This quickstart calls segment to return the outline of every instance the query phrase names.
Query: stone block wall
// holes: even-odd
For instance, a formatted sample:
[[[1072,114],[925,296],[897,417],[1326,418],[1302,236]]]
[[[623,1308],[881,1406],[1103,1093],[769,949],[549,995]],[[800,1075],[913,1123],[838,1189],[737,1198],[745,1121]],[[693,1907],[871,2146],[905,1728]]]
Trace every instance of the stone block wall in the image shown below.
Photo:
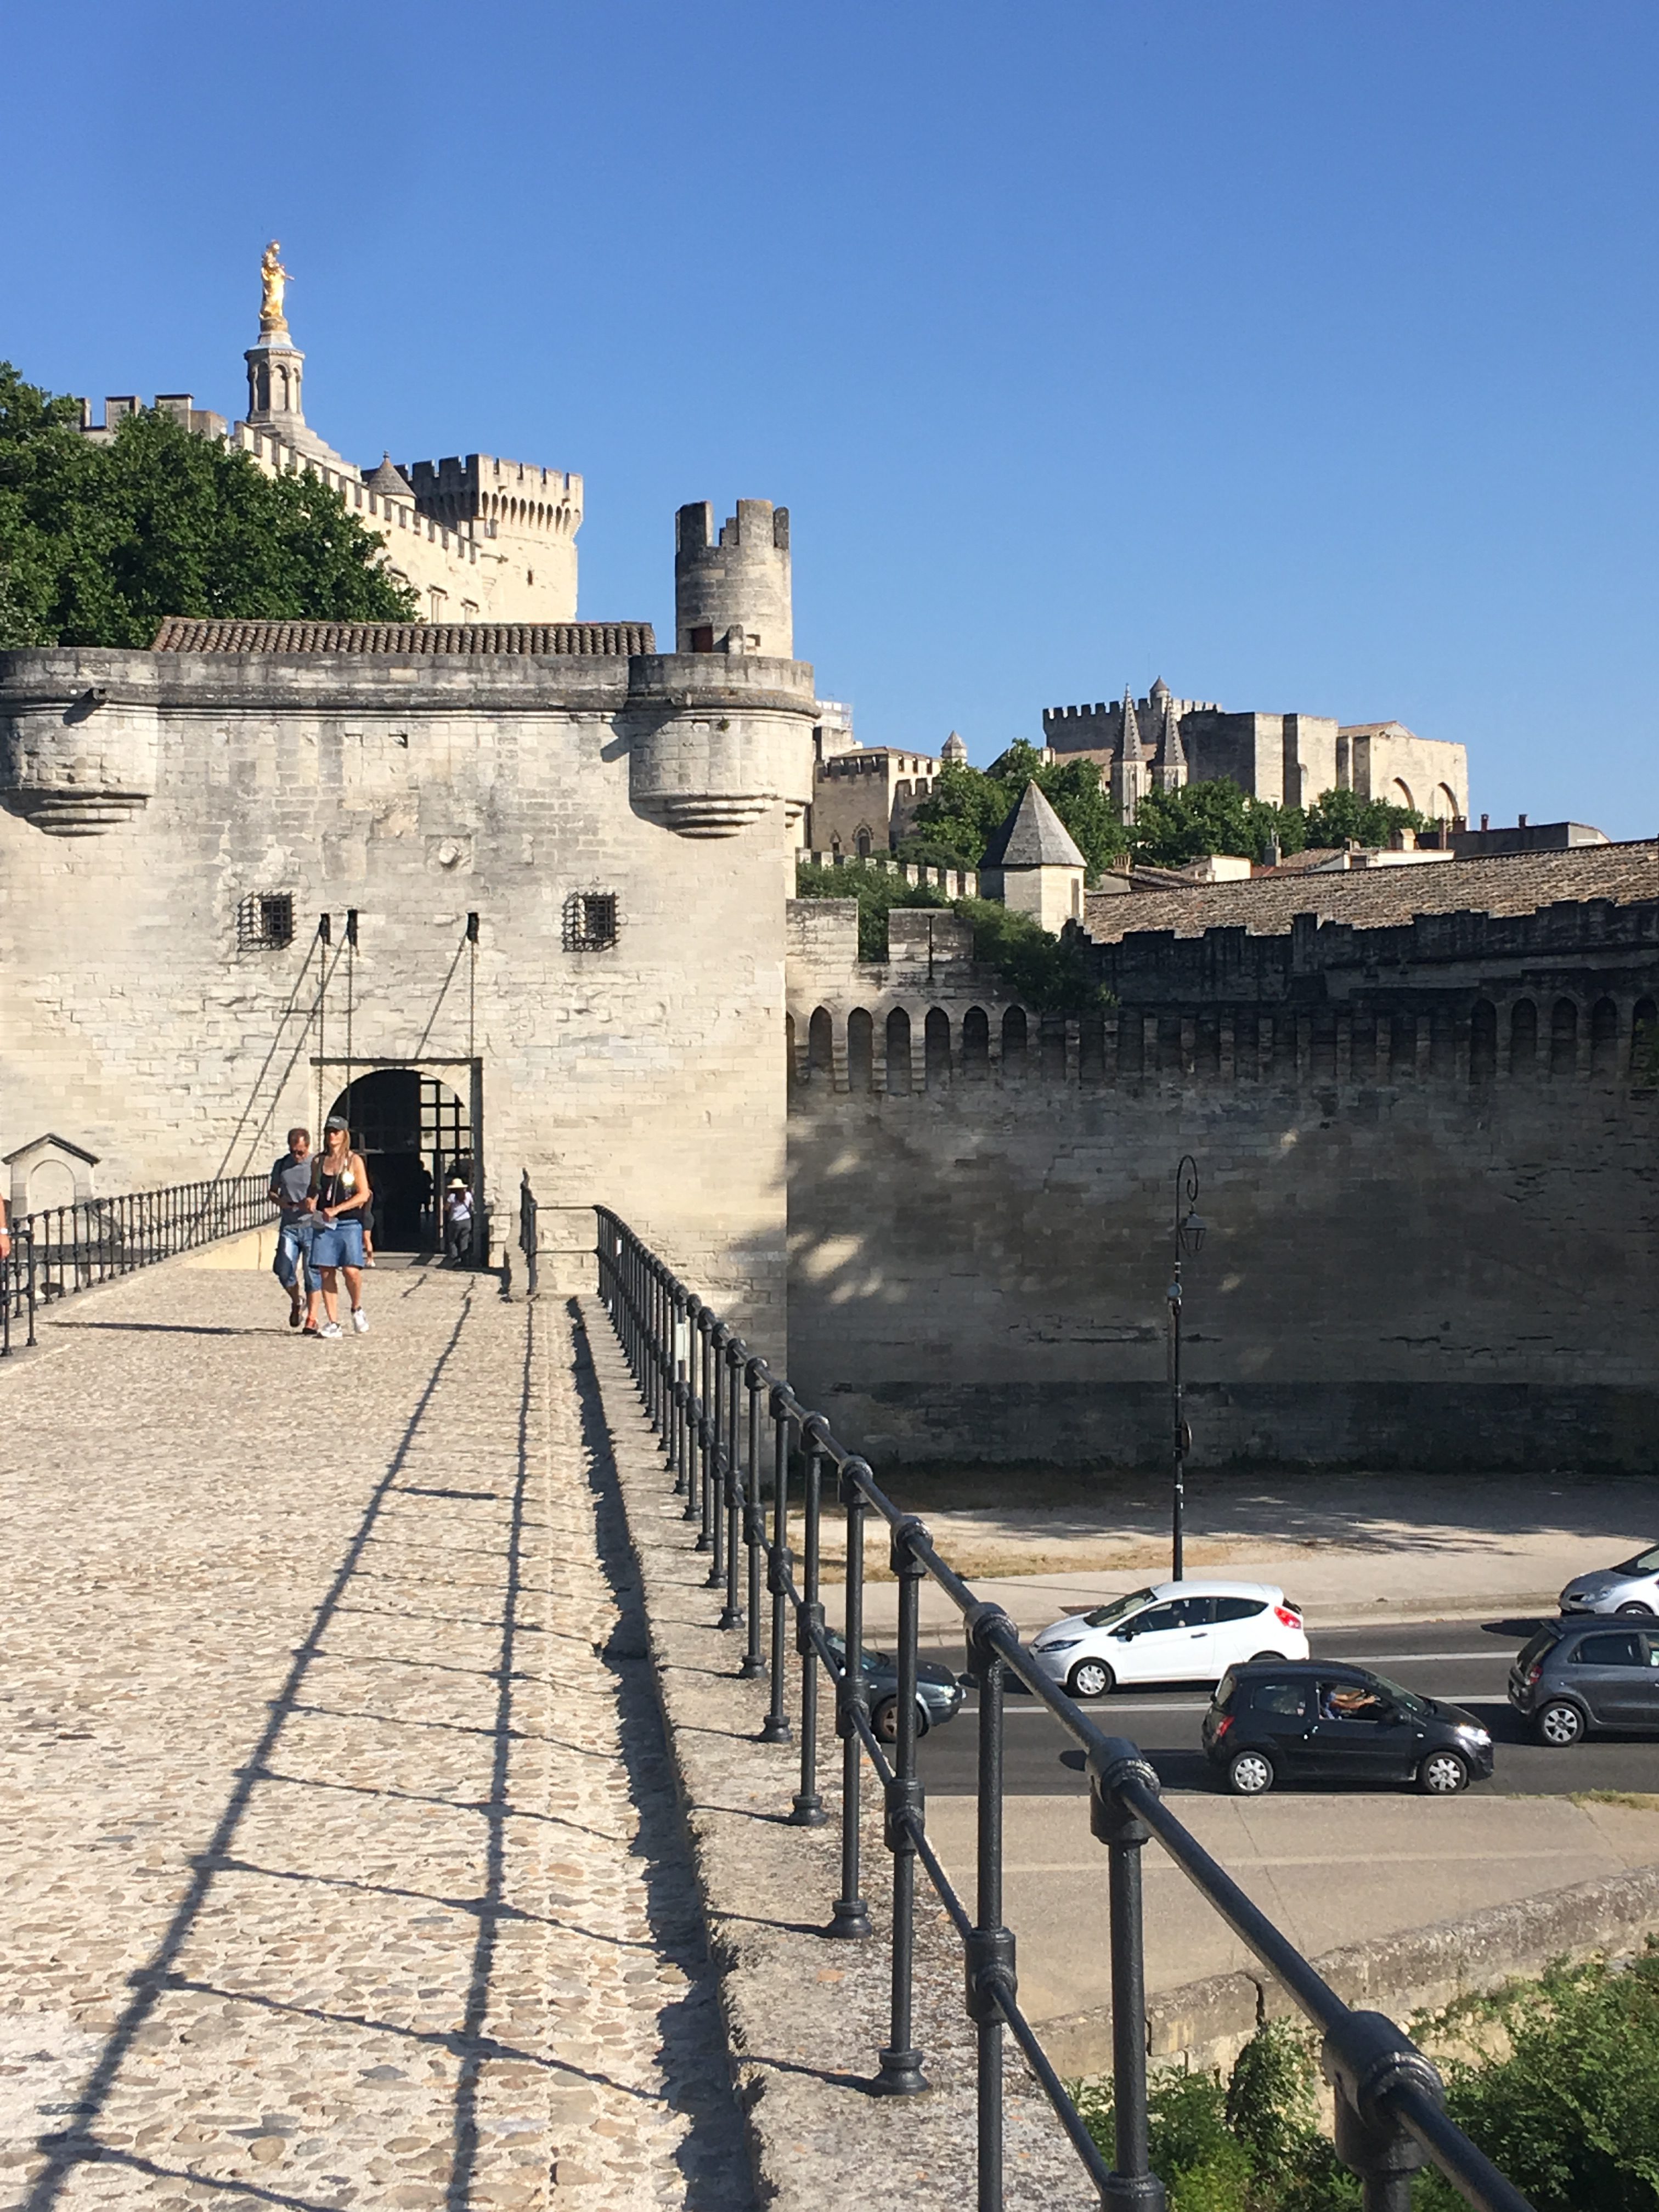
[[[821,923],[791,945],[790,1298],[794,1385],[877,1461],[1066,1461],[1154,1465],[1168,1455],[1165,1309],[1176,1162],[1189,1151],[1199,1161],[1207,1239],[1187,1272],[1186,1370],[1197,1462],[1659,1470],[1659,1102],[1639,1047],[1659,999],[1659,905],[1599,902],[1518,916],[1431,915],[1401,930],[1307,926],[1267,939],[1235,930],[1099,948],[1117,1004],[1084,1021],[1033,1013],[969,963],[929,979],[915,961],[833,973],[834,924]]]

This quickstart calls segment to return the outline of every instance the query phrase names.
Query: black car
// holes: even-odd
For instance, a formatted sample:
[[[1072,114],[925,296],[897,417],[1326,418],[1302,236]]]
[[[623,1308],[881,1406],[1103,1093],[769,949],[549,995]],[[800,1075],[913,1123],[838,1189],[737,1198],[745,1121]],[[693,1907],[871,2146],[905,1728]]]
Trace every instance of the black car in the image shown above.
[[[1516,1711],[1529,1721],[1540,1742],[1563,1748],[1579,1741],[1591,1727],[1633,1731],[1659,1730],[1659,1633],[1628,1623],[1594,1618],[1562,1619],[1540,1626],[1516,1656],[1509,1677],[1509,1698]]]
[[[883,1742],[895,1742],[897,1730],[897,1663],[894,1656],[866,1647],[863,1653],[863,1670],[873,1731]],[[939,1662],[918,1659],[918,1735],[953,1718],[961,1708],[964,1694],[956,1673]],[[844,1665],[846,1645],[841,1634],[830,1629],[826,1638],[839,1664]]]
[[[1224,1771],[1230,1790],[1242,1796],[1262,1794],[1279,1780],[1411,1781],[1427,1794],[1450,1795],[1493,1771],[1491,1734],[1471,1715],[1454,1705],[1425,1697],[1359,1667],[1310,1662],[1237,1666],[1223,1677],[1203,1724],[1203,1745],[1212,1764]]]

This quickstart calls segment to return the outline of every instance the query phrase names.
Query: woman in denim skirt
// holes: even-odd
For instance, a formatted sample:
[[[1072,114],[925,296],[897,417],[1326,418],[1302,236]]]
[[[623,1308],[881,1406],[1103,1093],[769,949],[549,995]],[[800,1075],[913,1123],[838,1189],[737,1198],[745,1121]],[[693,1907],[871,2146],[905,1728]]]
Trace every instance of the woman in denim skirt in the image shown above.
[[[313,1284],[305,1333],[335,1340],[343,1334],[337,1319],[337,1293],[339,1273],[343,1273],[350,1305],[352,1328],[358,1334],[368,1333],[368,1322],[362,1304],[362,1273],[364,1259],[362,1213],[372,1194],[363,1156],[350,1148],[349,1125],[337,1115],[325,1121],[324,1149],[316,1160],[312,1186],[315,1208],[309,1261]],[[317,1324],[319,1299],[325,1318],[320,1329]]]

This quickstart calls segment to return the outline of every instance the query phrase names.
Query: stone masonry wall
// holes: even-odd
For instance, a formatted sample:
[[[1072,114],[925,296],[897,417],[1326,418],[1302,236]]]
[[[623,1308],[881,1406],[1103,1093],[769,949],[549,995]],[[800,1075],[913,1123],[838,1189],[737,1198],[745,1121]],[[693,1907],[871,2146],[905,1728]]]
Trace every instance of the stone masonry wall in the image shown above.
[[[359,912],[351,1042],[356,1074],[377,1060],[425,1069],[466,1099],[473,1054],[482,1069],[482,1156],[499,1244],[514,1237],[521,1168],[549,1207],[613,1205],[691,1279],[738,1303],[769,1353],[783,1356],[784,916],[793,835],[775,798],[726,836],[693,841],[656,825],[630,802],[629,661],[199,655],[54,651],[0,656],[0,1155],[51,1131],[94,1154],[104,1193],[266,1167],[294,1121],[316,1126],[346,1079],[346,909]],[[73,815],[78,774],[112,775],[88,736],[102,720],[119,733],[125,806],[88,812],[94,835],[51,834],[27,811],[53,775],[71,780],[45,819]],[[238,906],[249,895],[288,892],[294,901],[295,940],[279,950],[239,945]],[[617,895],[617,942],[604,951],[566,949],[565,901],[594,890]],[[314,931],[325,909],[334,927],[319,1079]],[[811,758],[804,723],[795,787],[805,799]],[[465,934],[468,913],[479,915],[475,986]]]
[[[1176,1161],[1197,1158],[1207,1238],[1187,1269],[1186,1371],[1197,1462],[1659,1468],[1659,1096],[1644,1079],[1638,1038],[1659,992],[1659,908],[1599,904],[1516,917],[1437,916],[1402,931],[1302,926],[1281,937],[1131,938],[1099,951],[1118,1003],[1083,1022],[1030,1013],[966,961],[921,969],[914,948],[884,969],[836,967],[835,920],[797,921],[791,947],[790,1290],[793,1382],[856,1445],[879,1460],[1158,1462],[1168,1455],[1165,1316]],[[852,1046],[865,1016],[876,1052]]]

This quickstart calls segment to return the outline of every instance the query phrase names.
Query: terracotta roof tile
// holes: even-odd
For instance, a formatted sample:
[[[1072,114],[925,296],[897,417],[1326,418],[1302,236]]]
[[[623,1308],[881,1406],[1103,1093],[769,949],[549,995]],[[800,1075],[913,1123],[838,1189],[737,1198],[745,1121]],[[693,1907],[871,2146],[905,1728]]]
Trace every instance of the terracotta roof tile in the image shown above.
[[[1604,900],[1620,905],[1659,900],[1659,841],[1646,841],[1426,865],[1374,867],[1348,872],[1195,884],[1183,890],[1087,896],[1085,928],[1097,942],[1113,942],[1142,933],[1169,932],[1182,939],[1202,937],[1210,929],[1242,927],[1253,936],[1288,934],[1295,915],[1312,913],[1322,920],[1372,927],[1407,924],[1418,914],[1473,911],[1498,915],[1524,915],[1556,904]]]
[[[359,623],[255,620],[201,620],[172,617],[163,622],[151,648],[155,652],[294,655],[326,653],[396,656],[618,657],[655,653],[654,634],[650,623]]]

